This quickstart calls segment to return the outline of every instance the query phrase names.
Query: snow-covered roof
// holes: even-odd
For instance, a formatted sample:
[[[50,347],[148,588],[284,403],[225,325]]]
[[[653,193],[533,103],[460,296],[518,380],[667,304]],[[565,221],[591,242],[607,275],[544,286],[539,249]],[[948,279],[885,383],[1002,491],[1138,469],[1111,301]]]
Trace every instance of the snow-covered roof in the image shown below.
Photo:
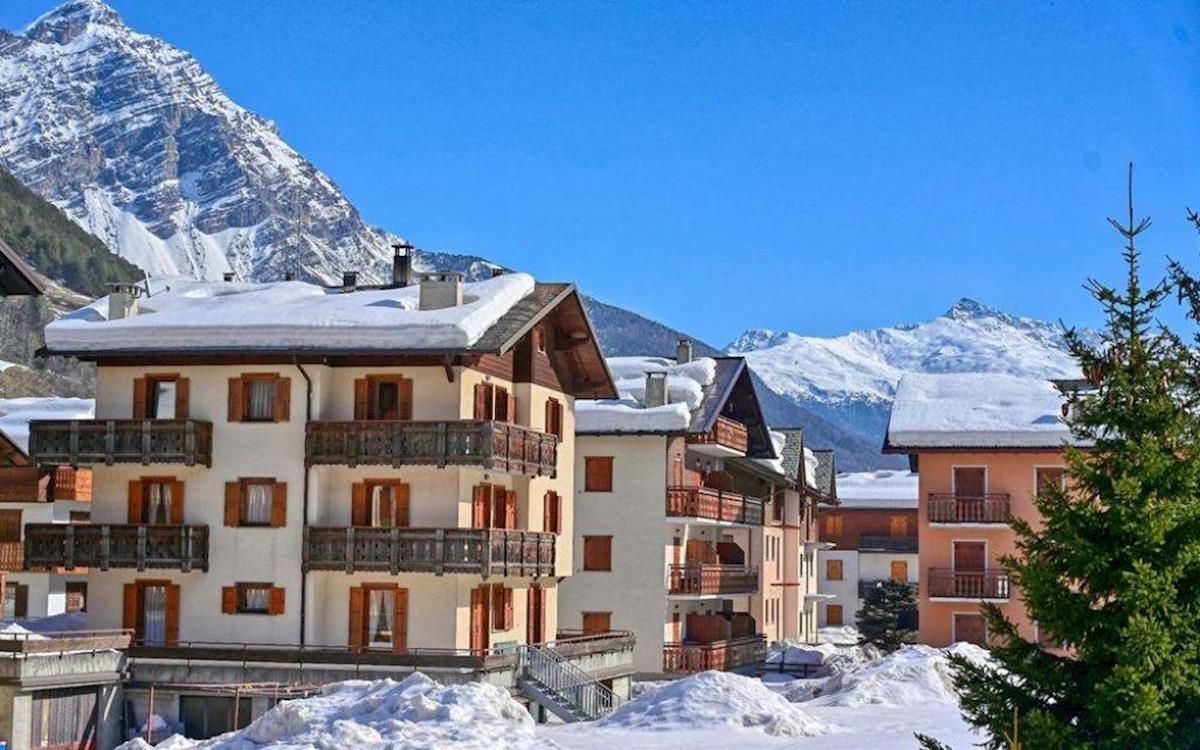
[[[843,473],[837,475],[838,498],[840,506],[846,508],[918,508],[918,474],[914,472],[895,470],[878,470],[865,472]]]
[[[25,398],[0,399],[0,432],[9,439],[23,452],[28,452],[29,422],[38,419],[91,419],[94,414],[94,403],[92,399],[48,397],[23,397]]]
[[[679,432],[687,430],[692,422],[693,412],[701,407],[706,391],[716,380],[717,362],[711,357],[701,357],[680,365],[670,358],[641,356],[609,357],[607,362],[619,395],[619,399],[601,400],[577,400],[576,405],[576,431],[587,433],[614,433]],[[667,405],[648,408],[644,406],[647,372],[666,373]]]
[[[1070,431],[1062,418],[1063,395],[1048,380],[993,373],[933,374],[911,374],[901,377],[892,407],[885,448],[894,451],[921,449],[1044,448],[1059,448],[1071,439]]]
[[[138,315],[109,321],[107,296],[54,322],[46,328],[46,344],[51,351],[79,352],[166,351],[217,349],[288,350],[319,349],[413,351],[462,350],[474,344],[515,305],[535,290],[534,278],[525,273],[512,273],[485,280],[463,284],[463,305],[435,310],[418,310],[419,285],[390,289],[362,290],[346,293],[299,281],[243,283],[198,280],[174,277],[150,280],[150,295],[138,300]]]

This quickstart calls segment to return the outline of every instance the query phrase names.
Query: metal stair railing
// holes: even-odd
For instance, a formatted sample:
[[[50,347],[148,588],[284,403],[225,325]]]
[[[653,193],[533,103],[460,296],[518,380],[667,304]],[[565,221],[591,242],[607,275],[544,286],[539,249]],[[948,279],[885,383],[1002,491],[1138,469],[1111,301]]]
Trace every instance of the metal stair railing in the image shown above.
[[[586,672],[554,651],[552,647],[538,646],[522,646],[521,651],[521,672],[523,677],[540,685],[550,696],[559,700],[584,720],[595,720],[609,714],[619,706],[620,698]]]

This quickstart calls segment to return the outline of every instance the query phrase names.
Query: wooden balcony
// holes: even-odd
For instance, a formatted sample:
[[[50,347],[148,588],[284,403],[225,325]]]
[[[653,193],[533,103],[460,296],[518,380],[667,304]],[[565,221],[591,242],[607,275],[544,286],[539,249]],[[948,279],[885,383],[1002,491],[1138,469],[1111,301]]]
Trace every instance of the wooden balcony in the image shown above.
[[[665,643],[663,653],[663,671],[669,673],[694,673],[711,670],[726,671],[764,661],[766,654],[766,635],[757,634],[750,636],[707,643]]]
[[[970,571],[934,568],[928,571],[928,595],[930,599],[957,599],[1007,601],[1010,595],[1010,587],[1008,573],[1002,569],[991,569]]]
[[[40,420],[31,422],[29,453],[34,463],[73,466],[97,464],[174,464],[211,466],[212,446],[212,422],[192,420],[127,420]]]
[[[208,526],[150,525],[26,524],[25,529],[25,565],[27,569],[62,568],[68,570],[82,567],[135,569],[139,571],[150,569],[168,569],[186,572],[193,569],[208,570]]]
[[[690,447],[698,452],[724,456],[737,455],[745,455],[748,449],[748,429],[744,424],[727,417],[719,416],[713,428],[707,433],[696,435],[689,435],[687,439]]]
[[[930,493],[928,505],[929,523],[950,525],[967,524],[1007,524],[1010,518],[1009,494],[997,493],[980,496],[966,496],[947,493]]]
[[[462,573],[484,576],[550,576],[554,574],[556,535],[552,533],[495,529],[334,527],[306,527],[304,534],[304,565],[307,570],[374,571],[395,574],[403,572],[422,572],[435,574]]]
[[[0,542],[0,571],[9,572],[16,572],[24,570],[24,554],[23,543],[18,541],[9,541],[7,542]]]
[[[312,422],[307,425],[306,459],[307,465],[384,465],[396,467],[418,465],[478,467],[487,470],[530,476],[555,476],[558,439],[551,435],[504,422],[461,420],[457,421],[374,421]]]
[[[737,565],[705,564],[690,563],[681,565],[668,565],[668,591],[670,595],[702,596],[751,595],[757,593],[759,586],[758,569]]]
[[[52,502],[56,500],[90,501],[92,493],[92,475],[89,469],[78,469],[65,466],[53,467],[22,466],[0,468],[0,502]]]
[[[764,501],[758,498],[750,497],[705,487],[689,487],[677,486],[667,488],[666,509],[666,516],[671,517],[696,518],[722,522],[756,525],[762,525],[764,517]]]

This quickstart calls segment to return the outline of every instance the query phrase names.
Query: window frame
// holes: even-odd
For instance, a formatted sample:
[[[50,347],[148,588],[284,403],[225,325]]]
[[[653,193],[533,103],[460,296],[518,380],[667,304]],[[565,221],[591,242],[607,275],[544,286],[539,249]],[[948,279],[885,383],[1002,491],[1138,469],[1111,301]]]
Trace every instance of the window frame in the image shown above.
[[[271,615],[271,599],[272,593],[276,587],[271,582],[239,582],[235,584],[237,599],[236,614]],[[248,596],[251,591],[262,591],[265,598],[263,608],[250,608],[248,604]]]
[[[612,572],[612,547],[613,535],[583,535],[581,545],[583,552],[582,570],[589,572]],[[590,565],[593,555],[598,553],[589,554],[589,543],[602,545],[607,559],[607,564],[602,567],[598,566],[594,567]]]
[[[614,466],[615,462],[613,456],[584,456],[584,491],[592,493],[612,493],[614,489]],[[605,466],[604,474],[608,479],[595,487],[592,482],[593,473],[591,469],[592,465]]]
[[[273,478],[243,478],[238,480],[241,488],[241,495],[239,505],[239,527],[254,528],[271,528],[271,516],[274,488],[277,483]],[[250,490],[251,486],[260,487],[266,487],[269,495],[267,505],[267,516],[265,521],[259,522],[249,520],[250,502]]]

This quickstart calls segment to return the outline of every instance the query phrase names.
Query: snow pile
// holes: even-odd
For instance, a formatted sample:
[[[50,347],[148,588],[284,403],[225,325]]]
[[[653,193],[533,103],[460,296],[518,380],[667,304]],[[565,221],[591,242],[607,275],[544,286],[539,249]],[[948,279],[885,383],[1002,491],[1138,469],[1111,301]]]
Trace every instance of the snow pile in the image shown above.
[[[253,284],[205,281],[176,277],[151,280],[151,295],[139,300],[139,313],[131,317],[108,321],[108,297],[58,319],[45,328],[47,348],[62,351],[100,351],[195,348],[200,349],[249,348],[264,350],[318,348],[392,350],[454,349],[471,345],[515,304],[534,290],[534,279],[525,273],[512,273],[463,285],[463,305],[435,310],[418,310],[419,285],[387,290],[367,290],[345,293],[298,281]]]
[[[661,731],[665,732],[726,727],[743,727],[755,729],[773,736],[812,736],[835,731],[831,725],[810,715],[770,690],[759,680],[725,672],[708,671],[681,679],[627,703],[595,724],[603,728]]]
[[[28,450],[29,422],[36,419],[90,419],[94,414],[94,401],[90,399],[45,397],[24,397],[26,398],[0,399],[0,430],[23,450]]]
[[[403,680],[349,681],[326,685],[319,695],[280,703],[244,729],[200,742],[169,739],[177,749],[246,750],[262,747],[285,747],[294,750],[330,750],[334,748],[354,748],[358,750],[383,750],[393,748],[438,750],[451,747],[461,750],[522,749],[549,746],[535,738],[533,717],[506,691],[494,685],[477,683],[443,686],[418,672]],[[121,750],[144,750],[145,745],[136,740],[121,746]]]
[[[685,430],[690,425],[692,412],[703,402],[705,389],[714,382],[716,374],[716,360],[704,356],[680,365],[667,358],[630,356],[609,358],[607,362],[619,395],[616,400],[581,400],[576,402],[576,432],[594,433],[601,432],[668,432]],[[666,373],[667,405],[648,408],[644,407],[647,371]]]
[[[839,473],[837,477],[838,500],[842,507],[855,508],[917,508],[919,491],[918,486],[918,473],[900,470],[878,470],[852,473]]]
[[[822,643],[827,643],[837,645],[852,645],[857,644],[860,640],[860,634],[855,626],[851,625],[844,625],[842,626],[827,626],[818,629],[818,640]]]
[[[824,695],[814,700],[813,705],[859,708],[867,706],[884,706],[893,707],[922,706],[935,702],[957,703],[958,697],[953,687],[950,664],[948,658],[950,654],[960,655],[978,663],[986,662],[989,658],[985,650],[975,645],[959,642],[946,649],[937,649],[922,645],[908,645],[885,657],[854,667],[834,677],[826,687]]]
[[[892,409],[887,438],[888,445],[903,447],[1039,447],[1057,448],[1070,439],[1070,433],[1062,418],[1063,395],[1048,380],[991,373],[966,373],[949,375],[909,374],[900,379]]]
[[[66,634],[72,631],[84,631],[89,629],[85,612],[69,612],[50,616],[18,619],[16,622],[23,627],[35,633],[52,634]]]
[[[761,465],[781,475],[786,474],[783,463],[783,453],[787,438],[784,433],[769,429],[769,435],[776,458],[771,459],[763,458],[752,459]],[[805,448],[805,456],[807,477],[811,487],[813,473],[809,471],[808,462],[808,454],[812,452]],[[816,458],[814,453],[812,468],[815,472]]]
[[[35,632],[15,622],[11,622],[0,629],[0,639],[7,640],[46,640],[46,637]]]

